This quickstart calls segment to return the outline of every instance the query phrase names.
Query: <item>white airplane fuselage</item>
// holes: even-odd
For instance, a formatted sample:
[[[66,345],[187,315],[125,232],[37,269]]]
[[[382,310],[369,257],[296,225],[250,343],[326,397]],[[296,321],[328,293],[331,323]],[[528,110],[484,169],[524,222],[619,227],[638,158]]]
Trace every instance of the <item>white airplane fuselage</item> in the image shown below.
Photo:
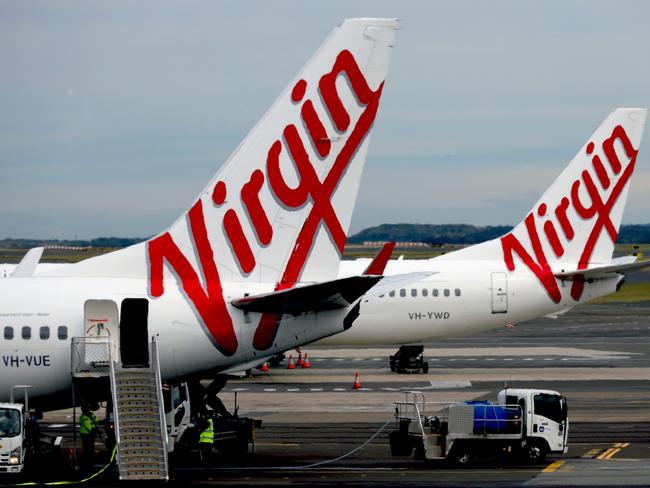
[[[70,389],[71,379],[71,338],[92,335],[85,327],[84,304],[87,300],[112,300],[118,305],[126,298],[148,298],[147,291],[148,284],[145,280],[112,278],[37,278],[9,278],[0,282],[0,399],[8,396],[11,386],[22,384],[33,385],[29,395],[36,397]],[[158,336],[158,341],[162,376],[169,380],[205,372],[215,372],[270,356],[343,330],[343,322],[347,309],[305,314],[297,318],[284,315],[272,347],[262,352],[250,346],[261,314],[246,314],[228,304],[239,346],[234,355],[226,356],[214,347],[178,287],[169,283],[163,297],[149,301],[148,336]],[[226,283],[223,291],[227,300],[232,297],[272,291],[272,285]],[[115,343],[119,343],[119,330],[115,328],[110,332]],[[41,328],[49,328],[48,339],[41,339]],[[65,339],[58,336],[59,327],[66,327]],[[30,338],[23,338],[23,328],[29,328]],[[7,338],[9,328],[12,332],[12,339]]]
[[[562,299],[558,304],[552,301],[534,276],[526,268],[509,272],[502,261],[467,261],[448,259],[443,256],[425,260],[390,260],[385,271],[386,275],[406,273],[417,271],[430,271],[434,274],[408,287],[380,296],[364,299],[361,304],[360,315],[349,330],[323,340],[318,344],[337,345],[387,344],[404,344],[464,336],[538,317],[553,314],[601,296],[615,292],[622,276],[585,283],[585,290],[579,302],[570,297],[571,281],[561,282]],[[369,260],[361,259],[352,261],[341,261],[340,276],[348,276],[363,271]]]

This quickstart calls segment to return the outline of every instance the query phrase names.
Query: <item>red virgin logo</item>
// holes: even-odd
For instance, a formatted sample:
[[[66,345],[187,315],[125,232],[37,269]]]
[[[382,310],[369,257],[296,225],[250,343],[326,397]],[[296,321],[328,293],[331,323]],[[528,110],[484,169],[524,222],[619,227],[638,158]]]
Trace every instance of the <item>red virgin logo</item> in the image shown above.
[[[514,255],[516,254],[535,275],[554,303],[560,302],[562,295],[543,248],[537,224],[543,222],[542,238],[546,239],[556,257],[562,257],[565,253],[565,246],[572,242],[576,236],[569,212],[571,208],[584,221],[592,223],[578,261],[578,270],[587,268],[597,242],[603,232],[615,243],[617,236],[617,230],[611,219],[611,212],[633,173],[637,152],[630,141],[623,127],[618,125],[613,130],[610,136],[602,142],[601,147],[614,178],[610,179],[609,173],[600,157],[594,153],[595,145],[592,141],[586,147],[586,154],[591,157],[592,173],[587,168],[582,171],[580,177],[573,182],[569,193],[556,202],[551,212],[548,203],[540,203],[535,216],[532,211],[525,219],[525,228],[532,247],[532,251],[525,248],[512,232],[501,238],[506,266],[512,272],[515,268]],[[579,276],[572,282],[571,295],[576,302],[581,298],[584,287],[584,280]],[[629,161],[623,166],[614,146],[616,142],[620,143]],[[581,199],[580,192],[582,187],[590,199],[588,205]],[[610,188],[609,195],[605,195]],[[558,224],[561,234],[557,229]]]
[[[383,87],[382,82],[376,91],[371,89],[351,53],[344,49],[339,53],[331,70],[320,78],[318,86],[323,106],[339,135],[345,135],[345,143],[337,155],[331,154],[331,140],[310,99],[304,100],[307,84],[305,80],[298,80],[291,93],[291,101],[300,108],[300,114],[310,144],[305,144],[295,124],[287,124],[278,138],[268,150],[265,168],[255,169],[239,191],[239,195],[246,210],[244,224],[234,208],[223,209],[223,230],[230,249],[243,274],[247,275],[256,268],[255,253],[243,230],[243,225],[250,225],[262,247],[273,243],[273,229],[268,216],[269,209],[264,209],[259,194],[265,183],[279,203],[290,212],[300,209],[310,202],[312,206],[300,230],[276,290],[290,288],[298,281],[311,251],[319,227],[326,229],[339,252],[343,251],[346,235],[332,205],[332,197],[355,154],[363,142],[374,121]],[[177,275],[187,299],[215,346],[225,355],[232,355],[237,351],[238,343],[231,316],[224,298],[221,281],[206,227],[202,201],[198,200],[188,213],[189,227],[205,287],[198,274],[168,231],[148,242],[150,292],[153,297],[159,297],[164,293],[163,262]],[[276,335],[281,317],[265,313],[261,318],[254,336],[254,346],[260,350],[269,349]],[[339,76],[344,79],[358,102],[364,109],[354,124],[341,101],[336,83]],[[294,162],[298,178],[297,186],[290,186],[282,173],[280,159],[281,152],[285,150]],[[217,181],[212,192],[212,204],[218,208],[226,207],[226,196],[231,190],[224,181]],[[324,179],[320,181],[311,156],[325,159],[317,162],[334,161]]]

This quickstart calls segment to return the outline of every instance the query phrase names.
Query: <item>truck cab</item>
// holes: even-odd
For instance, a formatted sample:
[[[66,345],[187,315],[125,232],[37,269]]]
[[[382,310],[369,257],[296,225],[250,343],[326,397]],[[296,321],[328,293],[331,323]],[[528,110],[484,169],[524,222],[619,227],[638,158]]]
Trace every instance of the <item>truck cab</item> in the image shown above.
[[[526,444],[525,448],[528,456],[533,461],[549,453],[566,453],[568,449],[567,440],[569,426],[567,401],[565,397],[555,391],[547,390],[521,389],[505,388],[498,393],[498,403],[504,405],[519,405],[523,413],[523,431]]]
[[[24,405],[16,403],[0,403],[0,473],[20,473],[23,469],[26,449],[24,440],[25,436],[25,416]]]

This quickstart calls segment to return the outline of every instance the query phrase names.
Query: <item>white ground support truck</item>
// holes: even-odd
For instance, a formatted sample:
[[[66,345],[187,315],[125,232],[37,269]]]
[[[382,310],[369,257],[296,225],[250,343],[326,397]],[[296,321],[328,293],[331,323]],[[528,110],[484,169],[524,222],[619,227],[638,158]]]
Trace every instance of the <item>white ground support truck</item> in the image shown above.
[[[56,452],[60,447],[63,437],[42,434],[38,428],[35,416],[29,411],[28,402],[28,391],[31,385],[15,385],[10,389],[10,403],[0,403],[0,474],[7,473],[20,473],[24,471],[26,461],[34,463],[46,459],[51,460],[47,456]],[[23,403],[13,401],[16,390],[22,390],[25,394]]]
[[[476,458],[515,455],[532,462],[542,461],[547,454],[566,454],[569,424],[566,398],[557,392],[546,390],[505,388],[498,393],[497,404],[486,401],[472,401],[457,403],[426,402],[424,394],[420,392],[406,392],[404,401],[395,402],[396,429],[389,434],[392,456],[410,456],[414,450],[416,459],[431,460],[445,460],[458,465],[468,465]]]
[[[17,403],[0,403],[0,473],[20,473],[23,469],[26,449],[24,440],[25,428],[25,424],[24,405]]]

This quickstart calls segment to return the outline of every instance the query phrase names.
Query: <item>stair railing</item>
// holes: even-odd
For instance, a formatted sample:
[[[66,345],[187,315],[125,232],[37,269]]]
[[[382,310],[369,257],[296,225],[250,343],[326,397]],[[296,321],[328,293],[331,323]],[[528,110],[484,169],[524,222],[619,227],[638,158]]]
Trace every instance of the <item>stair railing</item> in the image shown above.
[[[160,369],[158,346],[158,337],[153,335],[151,344],[152,358],[151,365],[154,369],[156,386],[156,392],[159,408],[159,417],[161,429],[161,437],[163,444],[163,453],[166,476],[168,480],[168,454],[167,450],[168,448],[166,419],[164,409],[164,402],[162,392],[162,381]]]

